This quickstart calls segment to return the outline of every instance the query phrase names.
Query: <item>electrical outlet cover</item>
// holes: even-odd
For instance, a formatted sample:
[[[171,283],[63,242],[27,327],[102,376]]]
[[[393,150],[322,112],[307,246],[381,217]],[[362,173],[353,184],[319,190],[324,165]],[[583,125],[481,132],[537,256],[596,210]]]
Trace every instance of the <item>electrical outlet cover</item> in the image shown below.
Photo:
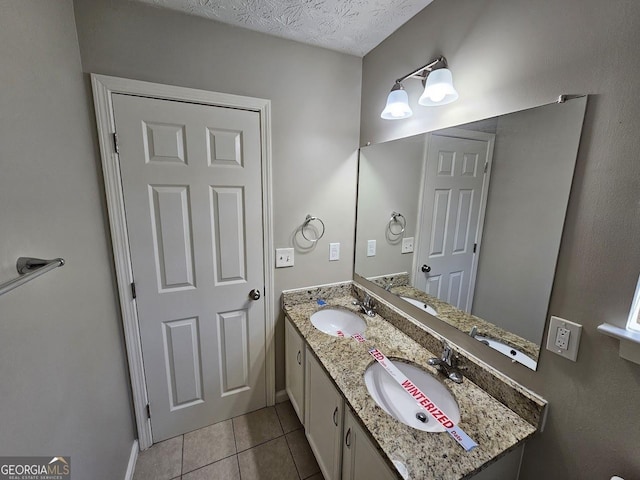
[[[547,341],[546,348],[551,351],[563,357],[575,362],[577,358],[582,327],[582,325],[558,317],[552,316],[550,321],[549,328],[547,335]]]

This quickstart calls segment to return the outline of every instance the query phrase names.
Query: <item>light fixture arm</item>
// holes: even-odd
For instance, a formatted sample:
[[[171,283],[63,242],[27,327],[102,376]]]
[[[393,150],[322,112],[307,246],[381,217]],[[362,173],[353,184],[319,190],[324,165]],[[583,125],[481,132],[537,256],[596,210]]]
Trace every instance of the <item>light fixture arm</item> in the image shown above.
[[[442,63],[444,68],[448,66],[446,58],[443,56],[441,56],[436,59],[422,66],[408,74],[395,80],[396,84],[400,83],[409,78],[414,78],[422,80],[424,82],[429,74],[438,63]]]

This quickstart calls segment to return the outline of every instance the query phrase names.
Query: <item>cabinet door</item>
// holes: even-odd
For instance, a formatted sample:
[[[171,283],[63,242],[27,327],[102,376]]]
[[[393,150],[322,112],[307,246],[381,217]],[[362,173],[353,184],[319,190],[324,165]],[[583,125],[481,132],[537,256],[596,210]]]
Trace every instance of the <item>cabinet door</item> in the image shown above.
[[[342,397],[311,352],[307,348],[306,355],[305,402],[305,432],[311,448],[319,465],[325,480],[339,480],[341,476],[341,442],[343,415],[343,401]]]
[[[368,480],[372,479],[381,480],[393,480],[399,477],[395,473],[387,464],[370,439],[368,434],[357,422],[350,410],[347,408],[345,414],[344,427],[342,441],[343,453],[342,480]]]
[[[305,342],[287,318],[285,329],[285,358],[286,380],[286,391],[294,409],[303,425],[304,425],[304,386],[305,364],[304,360],[305,354]]]

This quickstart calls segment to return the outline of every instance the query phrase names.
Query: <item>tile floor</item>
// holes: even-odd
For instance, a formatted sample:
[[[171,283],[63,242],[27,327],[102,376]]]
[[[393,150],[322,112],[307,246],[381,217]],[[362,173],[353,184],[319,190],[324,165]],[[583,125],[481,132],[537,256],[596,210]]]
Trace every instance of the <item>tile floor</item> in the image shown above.
[[[289,401],[209,426],[156,444],[139,455],[133,480],[307,480],[324,480],[310,448],[301,425],[291,405]]]

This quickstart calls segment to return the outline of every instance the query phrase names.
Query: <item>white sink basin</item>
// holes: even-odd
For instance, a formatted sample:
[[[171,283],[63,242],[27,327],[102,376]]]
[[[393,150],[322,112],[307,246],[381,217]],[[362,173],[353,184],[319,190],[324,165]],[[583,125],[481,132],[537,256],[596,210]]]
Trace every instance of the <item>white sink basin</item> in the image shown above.
[[[437,316],[437,311],[432,307],[425,303],[415,299],[407,297],[400,297],[404,300],[432,315]]]
[[[518,350],[497,340],[477,335],[473,338],[486,344],[490,347],[511,358],[515,361],[533,370],[535,370],[537,366],[537,362]]]
[[[329,335],[349,338],[353,333],[363,333],[366,329],[366,323],[360,316],[350,311],[336,308],[326,308],[316,312],[311,315],[311,322],[317,329]]]
[[[399,421],[416,429],[429,432],[442,432],[446,429],[417,404],[416,400],[399,385],[381,365],[376,362],[366,369],[364,376],[365,383],[369,393],[380,408]],[[391,361],[395,366],[456,424],[460,421],[460,412],[454,397],[444,385],[432,375],[416,366],[396,361]],[[425,419],[424,423],[418,417]]]

